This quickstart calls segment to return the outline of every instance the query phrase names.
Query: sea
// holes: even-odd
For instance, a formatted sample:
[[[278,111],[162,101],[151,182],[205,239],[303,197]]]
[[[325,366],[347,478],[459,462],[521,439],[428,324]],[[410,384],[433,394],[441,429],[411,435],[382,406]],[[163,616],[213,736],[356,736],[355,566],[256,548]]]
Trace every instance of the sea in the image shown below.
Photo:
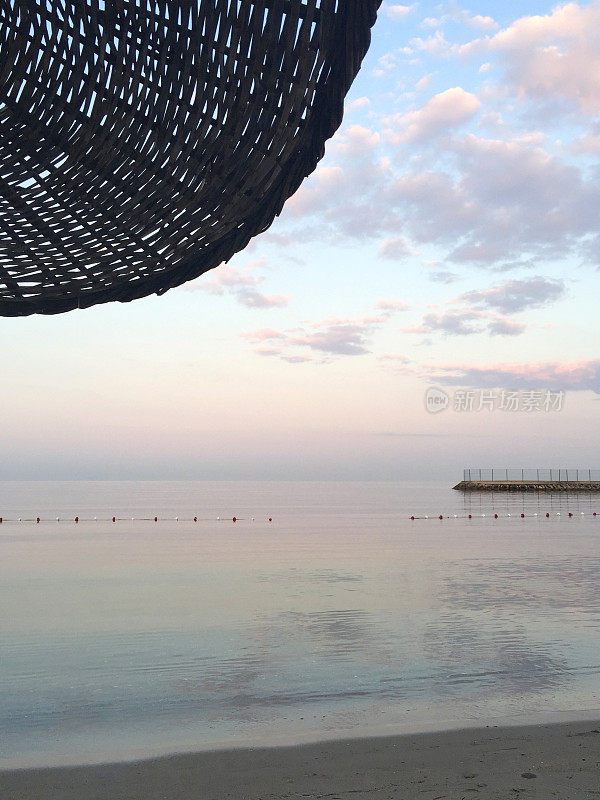
[[[600,495],[587,494],[492,494],[455,492],[447,483],[303,482],[5,482],[0,490],[0,768],[120,761],[178,752],[275,745],[443,729],[599,718],[600,706]]]

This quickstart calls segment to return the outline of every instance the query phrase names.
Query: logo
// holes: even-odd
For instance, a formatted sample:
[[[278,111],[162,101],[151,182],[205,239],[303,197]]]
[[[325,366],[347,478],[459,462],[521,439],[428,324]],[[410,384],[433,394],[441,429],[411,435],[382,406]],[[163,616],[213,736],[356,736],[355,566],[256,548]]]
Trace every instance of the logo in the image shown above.
[[[450,400],[449,395],[444,391],[435,387],[429,387],[425,394],[425,404],[427,412],[434,414],[443,411],[448,407]]]

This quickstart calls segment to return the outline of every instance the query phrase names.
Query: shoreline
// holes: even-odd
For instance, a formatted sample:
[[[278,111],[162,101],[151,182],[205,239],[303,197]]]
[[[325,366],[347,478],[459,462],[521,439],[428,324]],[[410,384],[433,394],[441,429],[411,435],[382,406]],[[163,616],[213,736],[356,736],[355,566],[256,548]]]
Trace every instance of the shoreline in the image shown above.
[[[329,797],[333,799],[376,800],[419,797],[428,800],[478,795],[485,798],[520,796],[572,800],[600,796],[600,719],[586,721],[517,726],[492,726],[437,732],[338,740],[274,748],[258,747],[170,755],[135,761],[63,767],[25,768],[0,771],[0,796],[5,800],[122,800],[209,800],[265,800]]]

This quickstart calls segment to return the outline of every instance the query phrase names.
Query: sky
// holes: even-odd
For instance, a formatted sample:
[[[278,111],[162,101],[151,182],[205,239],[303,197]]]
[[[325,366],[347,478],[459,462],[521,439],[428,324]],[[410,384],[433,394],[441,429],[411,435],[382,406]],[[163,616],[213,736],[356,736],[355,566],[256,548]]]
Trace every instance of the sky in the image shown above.
[[[364,65],[347,98],[344,121],[315,172],[305,181],[270,228],[228,263],[179,288],[127,304],[112,303],[56,316],[0,320],[2,341],[2,411],[0,480],[132,479],[273,480],[459,480],[464,467],[600,467],[600,336],[598,318],[600,278],[600,3],[498,2],[383,4]]]

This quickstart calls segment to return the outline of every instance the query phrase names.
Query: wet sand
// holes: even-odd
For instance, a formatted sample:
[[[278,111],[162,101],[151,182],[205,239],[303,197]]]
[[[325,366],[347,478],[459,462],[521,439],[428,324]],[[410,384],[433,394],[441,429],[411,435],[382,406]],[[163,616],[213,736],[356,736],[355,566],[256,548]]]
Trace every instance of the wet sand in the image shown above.
[[[447,732],[319,743],[286,748],[219,751],[161,757],[139,762],[59,768],[14,770],[0,773],[0,797],[4,800],[195,800],[292,800],[326,798],[330,800],[441,800],[529,798],[571,800],[600,798],[600,723],[586,722],[511,728],[494,727]]]

